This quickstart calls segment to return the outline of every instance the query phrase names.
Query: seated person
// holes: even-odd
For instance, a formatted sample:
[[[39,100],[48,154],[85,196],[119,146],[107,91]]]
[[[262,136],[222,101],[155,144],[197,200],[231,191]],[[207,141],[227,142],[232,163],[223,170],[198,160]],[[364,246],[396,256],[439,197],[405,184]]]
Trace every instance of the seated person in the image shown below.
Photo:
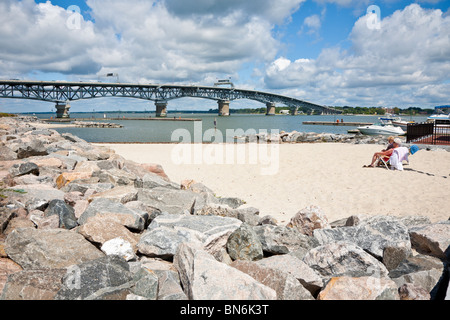
[[[366,165],[363,167],[368,168],[366,167],[374,168],[375,166],[375,164],[379,158],[383,157],[387,158],[391,157],[395,149],[400,147],[401,145],[401,140],[397,138],[398,139],[394,139],[393,146],[394,147],[389,149],[389,150],[378,152],[373,155],[372,162],[370,165]]]
[[[384,152],[394,148],[394,142],[395,138],[392,136],[391,135],[388,139],[388,142],[389,144],[386,149],[383,149],[382,152]]]

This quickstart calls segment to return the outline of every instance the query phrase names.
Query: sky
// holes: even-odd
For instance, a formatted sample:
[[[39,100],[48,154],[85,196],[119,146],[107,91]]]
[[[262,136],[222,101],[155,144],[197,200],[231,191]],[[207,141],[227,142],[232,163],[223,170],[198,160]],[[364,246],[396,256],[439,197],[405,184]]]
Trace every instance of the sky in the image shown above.
[[[397,107],[402,108],[413,107],[432,108],[436,106],[450,104],[450,0],[380,0],[376,1],[360,0],[149,0],[0,0],[0,79],[89,81],[96,80],[111,82],[104,76],[109,73],[117,73],[121,82],[131,83],[212,85],[219,79],[231,79],[237,88],[265,91],[281,94],[328,106]],[[150,110],[155,108],[153,102],[127,99],[106,98],[73,102],[77,111],[108,110]],[[0,99],[0,111],[9,112],[50,111],[54,106],[50,103],[22,100]],[[196,99],[182,99],[170,102],[169,108],[206,110],[217,107],[213,102]],[[249,101],[232,102],[231,108],[261,106]]]

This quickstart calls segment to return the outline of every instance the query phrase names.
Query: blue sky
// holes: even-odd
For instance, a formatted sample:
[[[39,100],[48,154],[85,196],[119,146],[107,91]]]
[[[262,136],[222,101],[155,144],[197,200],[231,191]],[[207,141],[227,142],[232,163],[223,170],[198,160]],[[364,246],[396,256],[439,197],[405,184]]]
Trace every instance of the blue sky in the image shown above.
[[[450,1],[429,0],[417,1],[387,0],[374,1],[336,0],[286,0],[280,1],[258,0],[247,1],[235,0],[222,1],[216,0],[85,0],[81,1],[67,0],[5,0],[0,3],[0,23],[11,27],[0,30],[0,79],[72,80],[80,81],[98,79],[100,75],[112,72],[118,73],[122,82],[199,84],[212,85],[216,79],[231,77],[236,86],[284,94],[326,105],[391,106],[405,107],[412,106],[429,107],[450,103]],[[78,109],[85,111],[134,108],[138,110],[155,108],[150,102],[101,99],[103,100],[74,102]],[[28,111],[43,107],[45,112],[51,108],[50,104],[0,99],[0,110],[9,112],[17,110]],[[171,102],[175,109],[209,109],[208,103],[201,101],[180,101]],[[380,7],[381,19],[378,29],[370,28],[368,21],[374,17],[366,13],[370,4]],[[80,7],[81,17],[72,14],[66,9],[74,5]],[[238,102],[233,107],[254,106],[251,102]]]

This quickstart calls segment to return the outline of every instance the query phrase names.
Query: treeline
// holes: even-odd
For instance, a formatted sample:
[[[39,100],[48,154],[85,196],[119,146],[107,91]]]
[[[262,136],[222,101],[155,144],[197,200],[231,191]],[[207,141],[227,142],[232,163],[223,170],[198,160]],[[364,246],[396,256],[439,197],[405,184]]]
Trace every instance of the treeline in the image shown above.
[[[379,107],[365,107],[335,106],[336,109],[341,110],[346,114],[360,114],[375,115],[373,114],[382,115],[386,115],[386,109]],[[424,109],[417,107],[410,107],[405,109],[401,109],[397,107],[392,108],[392,113],[395,114],[420,115],[418,114],[425,115],[430,115],[434,113],[434,109]]]
[[[344,114],[371,115],[379,115],[381,116],[386,114],[386,109],[382,107],[362,107],[340,106],[329,106],[338,110],[342,110]],[[410,107],[405,109],[401,109],[397,107],[392,109],[392,114],[421,115],[430,115],[434,113],[434,109],[423,109],[419,107]],[[265,114],[267,111],[266,107],[262,107],[260,108],[252,108],[234,109],[230,109],[230,113],[235,114]],[[299,108],[298,113],[311,114],[311,110],[307,108]],[[283,110],[288,110],[288,107],[284,106],[285,107],[276,107],[276,113],[279,114]],[[209,109],[208,113],[218,113],[218,109]],[[315,110],[314,114],[319,114],[321,113]]]

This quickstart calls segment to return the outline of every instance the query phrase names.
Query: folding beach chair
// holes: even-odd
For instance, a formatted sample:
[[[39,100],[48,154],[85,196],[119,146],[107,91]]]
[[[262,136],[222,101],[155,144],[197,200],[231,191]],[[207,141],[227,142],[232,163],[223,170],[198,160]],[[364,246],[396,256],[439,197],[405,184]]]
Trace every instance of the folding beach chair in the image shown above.
[[[409,164],[409,155],[413,155],[419,151],[419,147],[416,145],[411,145],[409,148],[403,147],[398,148],[394,150],[393,154],[389,157],[384,156],[379,158],[378,165],[381,166],[385,165],[386,169],[398,170],[403,171],[403,161],[405,161]]]

